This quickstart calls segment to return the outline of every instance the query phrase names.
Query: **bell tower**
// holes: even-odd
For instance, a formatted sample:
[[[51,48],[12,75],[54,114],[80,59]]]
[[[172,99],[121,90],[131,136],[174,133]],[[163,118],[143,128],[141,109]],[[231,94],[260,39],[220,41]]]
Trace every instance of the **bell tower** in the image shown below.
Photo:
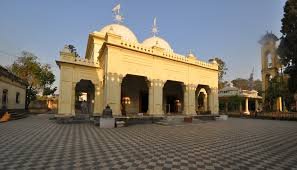
[[[269,84],[269,80],[274,77],[277,76],[281,67],[281,66],[277,53],[277,47],[276,43],[279,39],[271,32],[267,32],[260,40],[259,42],[261,45],[261,58],[262,68],[261,72],[262,76],[262,89],[264,93],[263,94],[263,100],[265,100],[265,92],[267,89]]]

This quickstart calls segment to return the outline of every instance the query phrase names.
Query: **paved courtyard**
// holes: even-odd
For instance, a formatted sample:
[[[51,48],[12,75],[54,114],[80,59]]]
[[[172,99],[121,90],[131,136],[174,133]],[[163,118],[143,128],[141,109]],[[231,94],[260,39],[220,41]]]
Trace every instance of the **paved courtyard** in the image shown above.
[[[76,124],[58,124],[48,119],[48,115],[37,115],[23,119],[0,124],[0,169],[111,169],[223,169],[297,169],[297,122],[262,120],[238,119],[230,119],[226,121],[219,121],[177,126],[145,125],[137,125],[128,127],[113,129],[101,129],[91,124],[86,123]]]

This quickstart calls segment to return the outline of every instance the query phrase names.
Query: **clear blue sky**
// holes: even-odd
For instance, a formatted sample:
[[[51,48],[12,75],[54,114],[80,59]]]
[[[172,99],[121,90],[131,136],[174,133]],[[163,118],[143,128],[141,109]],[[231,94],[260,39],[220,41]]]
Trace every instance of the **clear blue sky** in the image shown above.
[[[139,1],[135,0],[116,1],[102,0],[50,0],[46,1],[36,0],[1,0],[0,5],[0,64],[3,65],[11,64],[15,58],[10,56],[18,56],[23,49],[32,52],[37,55],[42,63],[51,63],[58,80],[59,78],[59,70],[55,63],[59,56],[59,51],[63,48],[64,44],[72,44],[76,46],[80,55],[84,56],[89,33],[98,30],[104,26],[113,22],[111,10],[117,3],[121,3],[121,13],[125,16],[124,24],[130,28],[136,35],[140,41],[150,36],[150,32],[154,16],[156,16],[159,29],[159,35],[167,40],[171,45],[175,52],[181,54],[185,54],[191,49],[199,59],[206,61],[214,56],[221,57],[226,63],[229,69],[225,79],[229,81],[238,77],[248,78],[253,67],[255,67],[255,78],[260,78],[260,46],[257,42],[264,33],[268,30],[273,32],[280,37],[281,19],[283,16],[283,8],[285,0],[193,0],[182,1],[160,0]]]

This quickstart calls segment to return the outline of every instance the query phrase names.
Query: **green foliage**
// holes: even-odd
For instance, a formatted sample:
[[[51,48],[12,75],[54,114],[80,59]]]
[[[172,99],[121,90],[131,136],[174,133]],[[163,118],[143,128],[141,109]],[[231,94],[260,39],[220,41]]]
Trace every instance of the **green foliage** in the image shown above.
[[[263,91],[262,88],[262,81],[258,79],[259,80],[255,80],[254,83],[254,90],[256,90],[257,91],[259,96],[262,96]]]
[[[221,59],[216,57],[216,58],[213,59],[218,63],[219,76],[218,74],[219,81],[222,81],[223,80],[223,76],[226,75],[226,72],[228,69],[225,62]]]
[[[226,63],[221,59],[216,57],[217,58],[211,59],[214,60],[218,63],[218,72],[219,70],[218,77],[219,81],[218,84],[218,88],[220,89],[226,86],[228,83],[227,81],[223,82],[223,76],[227,73],[225,72],[229,69],[226,67]],[[210,59],[209,61],[211,61]]]
[[[229,107],[231,107],[231,110],[236,111],[234,110],[239,110],[239,106],[240,106],[242,100],[240,96],[236,95],[237,96],[231,96],[229,99]]]
[[[285,67],[285,73],[289,75],[290,76],[288,82],[289,82],[288,87],[291,93],[296,93],[297,91],[297,38],[297,0],[288,0],[285,5],[284,10],[284,16],[282,20],[282,26],[281,31],[282,35],[280,44],[278,48],[278,52],[282,63]]]
[[[219,89],[221,89],[229,85],[229,82],[227,81],[219,81],[218,88]]]
[[[21,78],[27,81],[28,83],[26,99],[26,107],[27,109],[30,103],[30,102],[35,100],[38,93],[40,93],[44,95],[50,95],[52,94],[56,91],[57,87],[51,88],[53,87],[51,87],[55,80],[55,77],[51,70],[51,69],[50,65],[46,64],[43,65],[37,61],[38,57],[34,55],[35,54],[29,52],[23,51],[21,54],[21,56],[17,58],[17,59],[12,65],[7,67],[9,70]]]
[[[288,98],[290,95],[288,90],[286,81],[284,81],[283,76],[276,76],[270,80],[269,81],[268,89],[266,90],[265,99],[266,106],[265,107],[266,110],[273,111],[274,108],[273,107],[278,97],[282,97],[284,102],[288,101]]]
[[[250,82],[246,79],[240,78],[236,78],[238,79],[235,79],[231,81],[234,87],[240,88],[241,89],[246,90],[250,87],[248,87],[248,82]]]
[[[80,57],[78,54],[76,49],[74,45],[68,45],[68,48],[71,50],[69,51],[75,55],[75,57]]]
[[[231,81],[234,87],[241,88],[239,89],[245,90],[249,90],[249,81],[248,79],[238,78],[236,79],[235,79]],[[262,81],[258,79],[259,80],[254,80],[253,82],[254,86],[254,90],[258,91],[258,94],[261,95],[262,93]]]

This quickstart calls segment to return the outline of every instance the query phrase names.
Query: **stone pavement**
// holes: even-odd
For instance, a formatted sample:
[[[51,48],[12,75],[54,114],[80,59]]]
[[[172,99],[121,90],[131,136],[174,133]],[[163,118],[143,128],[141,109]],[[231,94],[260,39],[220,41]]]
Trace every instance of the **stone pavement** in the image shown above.
[[[297,122],[265,120],[259,120],[232,118],[226,121],[218,121],[195,124],[190,124],[179,126],[166,126],[146,124],[114,129],[102,129],[89,123],[73,124],[58,124],[48,119],[48,115],[41,115],[37,116],[33,116],[23,119],[0,124],[0,169],[117,169],[278,169],[297,169]]]

